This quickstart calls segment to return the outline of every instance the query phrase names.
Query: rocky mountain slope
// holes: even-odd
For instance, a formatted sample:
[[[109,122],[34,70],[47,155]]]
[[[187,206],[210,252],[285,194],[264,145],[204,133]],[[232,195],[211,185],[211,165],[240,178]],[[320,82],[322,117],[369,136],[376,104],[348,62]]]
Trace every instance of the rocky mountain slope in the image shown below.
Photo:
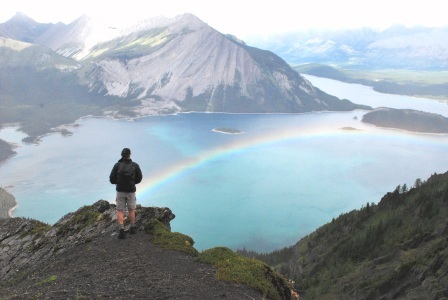
[[[137,207],[137,234],[128,236],[125,240],[117,240],[117,227],[114,206],[103,199],[90,206],[85,206],[76,211],[65,216],[52,226],[33,220],[21,218],[0,219],[0,299],[98,299],[103,298],[120,299],[124,298],[151,299],[212,299],[217,298],[240,299],[297,299],[298,297],[284,278],[259,261],[245,259],[229,249],[221,247],[207,250],[200,253],[193,247],[194,243],[193,239],[180,233],[170,232],[170,221],[175,217],[168,208],[144,207]]]
[[[10,20],[0,25],[0,69],[2,74],[9,74],[4,84],[0,85],[0,99],[8,120],[18,122],[28,121],[29,114],[22,110],[38,108],[50,99],[55,99],[49,107],[60,105],[69,106],[74,115],[86,115],[83,104],[91,104],[92,114],[104,114],[119,117],[130,117],[191,111],[247,113],[296,113],[300,112],[349,110],[366,108],[327,94],[316,88],[296,72],[282,59],[271,52],[251,47],[231,36],[223,35],[192,15],[186,14],[171,19],[157,18],[123,30],[114,29],[83,16],[69,24],[39,24],[22,14],[18,14]],[[53,111],[43,116],[53,124],[54,116],[61,115]],[[44,120],[33,120],[33,128],[39,122],[43,124]],[[55,96],[54,90],[65,92]],[[30,96],[23,100],[24,91]],[[20,86],[13,83],[20,79]]]
[[[1,124],[10,123],[16,123],[21,125],[21,130],[27,133],[31,138],[42,135],[49,132],[58,125],[71,123],[83,116],[90,115],[101,115],[105,107],[118,111],[134,104],[129,102],[118,101],[117,97],[105,97],[99,94],[90,93],[87,87],[80,85],[76,72],[82,65],[70,58],[64,57],[43,46],[0,37],[0,120]]]
[[[383,196],[378,204],[368,203],[359,210],[355,210],[341,215],[301,240],[295,245],[268,255],[258,255],[245,253],[261,259],[280,270],[294,279],[297,287],[305,299],[448,299],[448,172],[442,174],[434,174],[426,181],[417,178],[413,187],[401,186]]]
[[[410,28],[400,25],[396,25],[381,31],[365,28],[346,30],[330,30],[295,32],[263,39],[254,38],[250,42],[255,46],[270,50],[283,58],[290,64],[319,63],[331,65],[336,65],[359,68],[388,69],[424,69],[445,70],[448,66],[448,28],[437,28],[415,27]]]

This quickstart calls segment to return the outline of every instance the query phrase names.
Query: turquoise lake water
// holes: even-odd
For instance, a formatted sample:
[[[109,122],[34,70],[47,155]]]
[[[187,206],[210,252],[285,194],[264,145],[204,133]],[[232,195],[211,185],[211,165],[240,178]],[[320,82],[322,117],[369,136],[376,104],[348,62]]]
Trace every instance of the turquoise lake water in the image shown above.
[[[67,213],[102,199],[114,202],[114,187],[108,181],[110,170],[124,147],[132,148],[132,157],[142,168],[144,180],[138,187],[137,201],[144,206],[161,206],[171,208],[176,217],[172,222],[172,230],[192,236],[199,251],[216,246],[226,246],[236,249],[244,247],[259,251],[269,251],[291,245],[307,234],[341,214],[371,202],[377,203],[386,192],[393,191],[397,185],[405,183],[410,187],[418,177],[424,180],[434,173],[446,172],[448,165],[448,136],[415,134],[395,130],[381,129],[359,122],[365,111],[331,113],[315,113],[294,115],[196,114],[149,117],[133,121],[98,118],[84,118],[77,122],[78,127],[69,128],[75,134],[65,137],[55,133],[44,137],[39,145],[24,145],[19,142],[18,154],[0,166],[0,184],[12,192],[19,204],[13,215],[31,217],[53,224]],[[360,94],[358,85],[341,85],[340,90],[347,94],[353,88],[353,94],[344,97],[359,103],[355,98],[381,103],[397,96],[379,94],[367,89]],[[397,105],[405,101],[424,110],[432,110],[436,102],[408,97],[390,101]],[[21,136],[11,127],[0,132],[0,137],[10,141],[20,141]],[[220,126],[240,130],[242,134],[226,134],[212,131]],[[308,77],[319,82],[321,88],[336,88],[333,81],[321,81]],[[435,109],[444,113],[445,105]]]

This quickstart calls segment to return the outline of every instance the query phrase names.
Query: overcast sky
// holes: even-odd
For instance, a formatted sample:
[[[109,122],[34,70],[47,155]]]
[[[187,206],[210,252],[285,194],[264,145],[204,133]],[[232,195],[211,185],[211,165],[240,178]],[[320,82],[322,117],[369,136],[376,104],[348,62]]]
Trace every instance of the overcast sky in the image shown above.
[[[123,0],[0,0],[0,23],[7,21],[19,10],[38,22],[45,23],[55,23],[60,21],[67,24],[84,14],[104,22],[111,26],[122,27],[140,20],[160,15],[171,17],[184,13],[192,13],[211,26],[221,32],[233,34],[241,39],[250,35],[264,35],[313,28],[356,28],[367,26],[379,29],[383,29],[394,24],[402,24],[407,26],[422,25],[434,27],[444,26],[448,24],[443,0],[329,0],[260,0],[256,1],[248,0]]]

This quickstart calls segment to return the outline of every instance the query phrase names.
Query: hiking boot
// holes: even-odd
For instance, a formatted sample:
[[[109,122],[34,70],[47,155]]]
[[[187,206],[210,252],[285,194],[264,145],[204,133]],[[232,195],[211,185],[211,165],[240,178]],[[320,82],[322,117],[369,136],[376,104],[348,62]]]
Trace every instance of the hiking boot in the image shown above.
[[[137,228],[135,226],[131,226],[133,227],[130,227],[130,234],[136,234],[137,232]]]
[[[118,239],[125,239],[126,237],[124,229],[120,229],[119,232]]]

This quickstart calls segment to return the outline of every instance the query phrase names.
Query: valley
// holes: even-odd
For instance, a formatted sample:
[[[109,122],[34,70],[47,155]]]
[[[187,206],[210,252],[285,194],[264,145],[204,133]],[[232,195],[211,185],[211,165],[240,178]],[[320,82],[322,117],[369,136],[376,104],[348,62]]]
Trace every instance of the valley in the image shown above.
[[[22,14],[18,14],[0,26],[0,58],[0,81],[0,117],[1,123],[20,123],[21,130],[29,135],[27,142],[36,142],[40,136],[63,124],[71,123],[86,115],[106,116],[116,118],[130,118],[186,112],[251,113],[300,113],[314,111],[345,111],[368,108],[326,93],[313,86],[274,53],[249,46],[232,36],[221,34],[193,15],[185,14],[171,19],[161,18],[119,31],[104,27],[85,15],[68,24],[41,24]],[[97,32],[108,32],[98,36]]]
[[[13,206],[13,221],[35,219],[40,229],[45,229],[79,208],[114,201],[115,189],[106,179],[122,148],[129,147],[144,173],[144,180],[137,187],[138,205],[170,208],[177,216],[169,227],[192,237],[199,251],[223,245],[264,261],[296,282],[296,287],[309,299],[353,298],[362,299],[423,298],[427,295],[434,299],[448,297],[445,290],[448,271],[446,261],[447,176],[448,156],[448,77],[443,38],[446,30],[394,28],[378,33],[368,30],[339,33],[329,32],[320,37],[294,36],[269,42],[266,47],[258,47],[217,31],[192,14],[149,20],[123,30],[104,26],[85,15],[68,24],[42,24],[20,13],[0,26],[0,124],[12,124],[27,136],[20,141],[0,140],[0,206],[3,219]],[[196,253],[192,238],[181,245]],[[421,44],[418,38],[429,32],[432,38]]]

